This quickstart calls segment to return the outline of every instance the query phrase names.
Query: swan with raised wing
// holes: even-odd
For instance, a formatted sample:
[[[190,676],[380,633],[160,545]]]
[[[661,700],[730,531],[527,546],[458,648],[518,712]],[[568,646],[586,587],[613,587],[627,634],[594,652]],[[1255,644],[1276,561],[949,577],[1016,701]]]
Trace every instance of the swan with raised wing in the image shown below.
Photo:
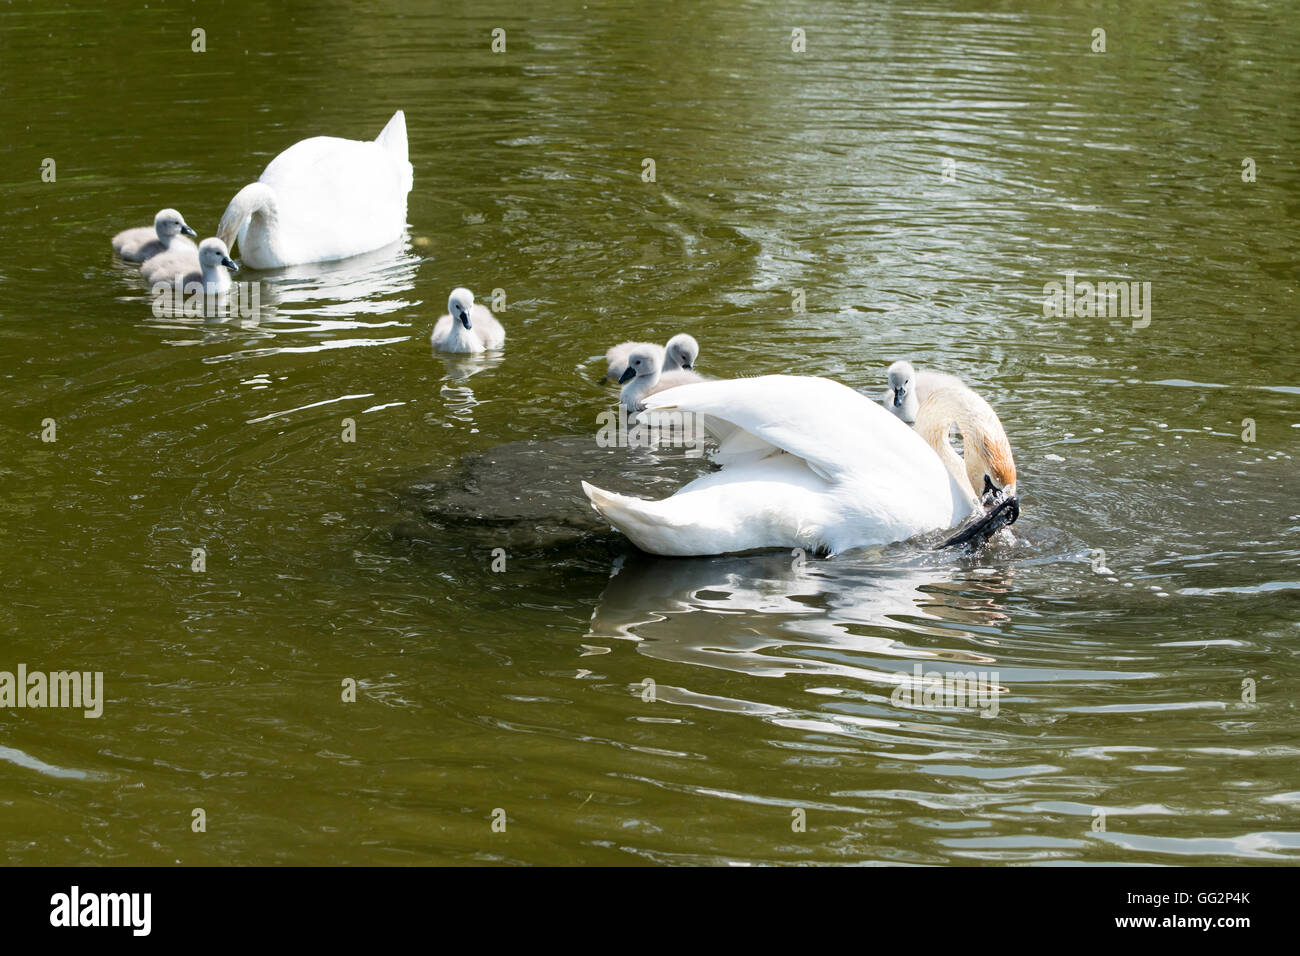
[[[779,547],[829,553],[908,539],[919,534],[955,527],[978,513],[978,519],[944,544],[962,544],[989,536],[1019,517],[1015,465],[1005,431],[989,404],[958,380],[932,392],[918,410],[915,430],[854,389],[824,378],[776,375],[684,385],[649,396],[643,403],[648,411],[671,410],[703,416],[703,426],[720,443],[712,458],[722,468],[694,479],[668,498],[651,502],[581,484],[596,511],[643,550],[660,555],[707,555]],[[963,436],[964,461],[947,438],[954,424]]]

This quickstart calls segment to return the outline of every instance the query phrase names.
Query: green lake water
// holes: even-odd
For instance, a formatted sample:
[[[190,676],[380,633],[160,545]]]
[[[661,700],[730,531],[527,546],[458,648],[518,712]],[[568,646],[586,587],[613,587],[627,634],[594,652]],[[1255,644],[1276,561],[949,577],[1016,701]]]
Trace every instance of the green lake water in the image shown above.
[[[0,860],[8,864],[1295,863],[1300,857],[1300,658],[1299,13],[1289,2],[890,2],[486,3],[7,3],[0,7],[0,570],[0,669],[103,671],[104,712],[0,709]],[[611,343],[694,333],[706,375],[822,374],[877,395],[895,358],[961,375],[1000,412],[1016,454],[1023,511],[1013,538],[966,558],[905,543],[806,562],[787,553],[680,560],[647,557],[587,511],[578,480],[661,498],[701,466],[669,453],[597,448],[597,414],[614,406],[597,359]],[[415,181],[402,246],[353,261],[257,274],[262,308],[252,318],[157,317],[137,270],[113,259],[108,237],[172,205],[210,236],[229,198],[290,143],[315,134],[371,139],[398,107],[406,111]],[[428,336],[455,285],[504,294],[505,353],[477,362],[434,354]],[[1067,278],[1149,283],[1150,318],[1044,315],[1044,286]],[[899,707],[890,694],[914,671],[986,673],[998,709]]]

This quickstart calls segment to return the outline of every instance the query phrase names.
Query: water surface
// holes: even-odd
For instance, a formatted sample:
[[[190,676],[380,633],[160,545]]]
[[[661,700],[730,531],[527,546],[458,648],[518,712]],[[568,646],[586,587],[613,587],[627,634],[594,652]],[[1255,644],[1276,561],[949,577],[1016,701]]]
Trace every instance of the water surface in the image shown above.
[[[0,712],[0,845],[13,864],[840,863],[1281,863],[1300,857],[1300,775],[1293,694],[1300,674],[1300,362],[1296,347],[1298,21],[1288,4],[876,3],[549,3],[530,10],[489,2],[93,6],[9,4],[0,10],[0,175],[6,199],[0,261],[0,531],[4,540],[0,668],[103,670],[109,699],[99,720],[57,710]],[[662,340],[683,329],[700,339],[707,374],[815,373],[875,391],[896,357],[962,375],[999,410],[1014,445],[1025,509],[1014,538],[971,558],[902,544],[809,561],[787,553],[671,561],[643,555],[584,511],[578,479],[661,497],[696,466],[671,454],[597,449],[596,418],[615,398],[596,384],[603,349],[626,338]],[[374,137],[397,107],[406,111],[416,178],[400,246],[350,262],[257,274],[263,307],[255,318],[158,317],[135,270],[112,260],[107,237],[171,204],[209,235],[228,199],[284,147],[310,134]],[[505,293],[506,354],[475,363],[433,354],[427,337],[453,286]],[[1066,277],[1151,283],[1151,319],[1043,316],[1043,286]],[[890,696],[916,669],[986,673],[998,710],[900,708]],[[207,53],[190,52],[193,28],[205,28]],[[1090,52],[1096,26],[1107,30],[1107,53]]]

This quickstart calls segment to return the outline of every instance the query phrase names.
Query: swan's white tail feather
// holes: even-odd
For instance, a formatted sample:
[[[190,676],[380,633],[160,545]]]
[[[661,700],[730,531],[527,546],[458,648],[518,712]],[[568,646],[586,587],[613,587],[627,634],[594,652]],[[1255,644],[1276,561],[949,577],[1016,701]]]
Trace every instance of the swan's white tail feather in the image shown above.
[[[663,501],[649,501],[606,491],[583,481],[582,488],[597,512],[615,528],[640,547],[653,553],[673,553],[659,549],[664,546],[663,537],[670,534],[680,522],[673,521],[666,512]]]
[[[403,110],[397,110],[384,128],[374,141],[391,153],[398,160],[403,173],[403,183],[405,190],[409,192],[413,183],[413,170],[409,160],[409,150],[406,124]]]

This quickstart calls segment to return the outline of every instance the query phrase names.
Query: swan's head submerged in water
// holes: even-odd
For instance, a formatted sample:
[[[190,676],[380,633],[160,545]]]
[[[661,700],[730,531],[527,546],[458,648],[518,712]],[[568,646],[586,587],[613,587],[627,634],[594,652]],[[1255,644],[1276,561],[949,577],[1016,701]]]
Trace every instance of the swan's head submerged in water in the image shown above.
[[[155,215],[154,228],[159,239],[166,241],[178,235],[186,235],[192,237],[197,237],[195,230],[188,226],[183,217],[176,209],[166,208],[161,210]]]
[[[909,424],[915,423],[919,406],[916,385],[916,374],[911,364],[905,361],[897,361],[888,368],[888,388],[884,397],[886,407],[890,412]]]
[[[681,333],[672,337],[666,344],[664,369],[673,369],[692,370],[698,358],[699,352],[699,346],[697,342],[690,334]]]
[[[1016,485],[1016,472],[1009,445],[1003,431],[1000,443],[995,444],[992,457],[982,456],[984,474],[980,498],[983,514],[974,523],[945,542],[944,547],[966,544],[973,541],[977,544],[987,540],[1003,528],[1015,523],[1020,514],[1019,500]]]
[[[939,455],[955,481],[968,496],[977,517],[968,527],[944,542],[943,547],[985,541],[1002,528],[1014,523],[1020,517],[1016,469],[1010,445],[1001,421],[988,403],[965,385],[954,380],[928,395],[917,411],[915,430]],[[958,456],[949,441],[949,433],[954,424],[962,435],[964,458]],[[891,386],[894,370],[891,366]]]
[[[462,287],[453,290],[448,301],[448,310],[453,320],[461,323],[466,330],[472,329],[471,315],[474,305],[474,297],[471,291]]]

